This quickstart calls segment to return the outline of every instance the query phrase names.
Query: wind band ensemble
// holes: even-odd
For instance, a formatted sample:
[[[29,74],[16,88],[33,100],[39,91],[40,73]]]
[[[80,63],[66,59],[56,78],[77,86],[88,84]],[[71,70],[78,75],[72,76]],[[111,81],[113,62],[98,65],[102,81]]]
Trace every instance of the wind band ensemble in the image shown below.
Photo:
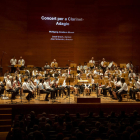
[[[97,65],[93,56],[89,62],[89,63],[85,62],[84,65],[70,64],[72,67],[68,67],[62,68],[58,66],[56,59],[53,60],[50,65],[46,62],[45,66],[40,69],[36,67],[30,66],[25,67],[25,61],[21,56],[18,62],[14,56],[10,61],[11,65],[11,73],[8,69],[2,78],[0,76],[0,97],[5,93],[3,92],[11,93],[11,99],[16,99],[16,96],[20,94],[27,93],[26,99],[29,101],[37,96],[40,96],[40,94],[46,94],[44,101],[49,101],[49,96],[53,100],[57,97],[65,96],[68,97],[71,93],[75,96],[79,96],[81,94],[85,93],[85,96],[90,96],[93,90],[97,89],[98,96],[105,96],[105,97],[109,95],[111,99],[118,100],[120,103],[122,100],[122,95],[128,94],[131,100],[132,99],[140,102],[140,75],[133,73],[133,66],[131,62],[121,68],[114,62],[109,63],[105,61],[104,57],[101,62]],[[66,79],[72,79],[74,80],[71,82]],[[137,99],[136,97],[137,94]]]

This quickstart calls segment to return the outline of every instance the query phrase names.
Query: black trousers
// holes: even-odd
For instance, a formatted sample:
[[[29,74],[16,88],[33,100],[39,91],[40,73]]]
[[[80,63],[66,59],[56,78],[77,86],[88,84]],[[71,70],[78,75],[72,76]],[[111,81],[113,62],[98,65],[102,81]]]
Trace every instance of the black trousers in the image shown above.
[[[16,91],[12,89],[8,89],[10,90],[5,90],[13,95],[10,97],[13,99],[15,99],[16,93]]]
[[[15,73],[16,69],[17,68],[13,66],[15,65],[11,65],[11,73]]]
[[[2,94],[4,93],[4,87],[1,87],[0,90],[0,97],[1,95]]]
[[[105,73],[106,69],[106,67],[100,67],[103,69],[103,73]]]
[[[80,85],[79,86],[81,95],[84,91],[85,87],[85,85],[84,84]]]
[[[45,100],[48,99],[48,94],[49,96],[50,92],[45,90],[40,90],[40,94],[46,94]]]
[[[25,97],[28,99],[32,98],[32,92],[29,90],[23,90],[23,93],[27,93],[29,94]]]
[[[57,93],[59,89],[59,95],[60,97],[63,90],[63,87],[58,87],[57,90],[58,88]]]
[[[140,89],[137,88],[135,89],[130,88],[129,94],[131,98],[136,99],[135,94],[140,91]]]
[[[128,92],[124,90],[119,93],[117,91],[116,94],[118,98],[118,99],[122,100],[122,96],[120,95],[125,94]]]
[[[107,94],[107,89],[109,92],[111,96],[112,94],[111,87],[106,88],[106,87],[101,88],[103,89],[103,95],[106,96]]]
[[[55,95],[57,95],[57,89],[56,91],[53,87],[53,89],[46,89],[46,92],[47,90],[50,94],[51,92],[51,98],[50,96],[51,99],[55,98]]]
[[[67,88],[68,95],[69,97],[70,93],[70,86],[65,86],[67,87],[62,87],[62,90],[66,96],[65,88],[66,90]]]

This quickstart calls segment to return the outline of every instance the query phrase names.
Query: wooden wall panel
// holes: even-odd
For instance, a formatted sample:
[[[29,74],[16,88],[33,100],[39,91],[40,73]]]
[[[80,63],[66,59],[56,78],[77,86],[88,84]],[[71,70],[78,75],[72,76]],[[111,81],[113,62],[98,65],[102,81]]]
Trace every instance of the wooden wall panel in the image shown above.
[[[63,0],[59,1],[55,0],[39,0],[41,1],[33,0],[10,0],[12,1],[7,0],[3,1],[0,1],[0,59],[2,55],[2,51],[8,52],[6,53],[3,59],[3,66],[5,70],[9,64],[10,59],[14,54],[18,58],[22,55],[26,62],[26,64],[32,64],[36,66],[43,66],[47,60],[49,63],[55,58],[56,58],[60,66],[65,66],[68,64],[68,60],[71,60],[77,63],[83,63],[88,60],[93,56],[95,57],[95,60],[100,60],[104,57],[108,61],[114,61],[118,63],[126,63],[131,60],[135,65],[139,65],[140,55],[139,56],[140,50],[140,17],[139,19],[140,11],[140,4],[138,0],[120,0],[116,1],[108,0],[107,1],[101,0],[69,0],[67,1]],[[71,27],[75,28],[76,32],[73,37],[74,41],[53,41],[49,40],[50,35],[44,31],[40,31],[39,28],[41,28],[38,23],[34,23],[38,29],[34,30],[30,30],[29,23],[29,19],[31,15],[37,17],[40,13],[38,12],[46,12],[50,10],[55,14],[61,16],[65,15],[65,10],[71,16],[81,16],[81,12],[86,22],[81,23],[80,25],[76,24]],[[86,10],[83,8],[86,6]],[[42,8],[42,3],[44,4]],[[52,7],[52,9],[48,8]]]

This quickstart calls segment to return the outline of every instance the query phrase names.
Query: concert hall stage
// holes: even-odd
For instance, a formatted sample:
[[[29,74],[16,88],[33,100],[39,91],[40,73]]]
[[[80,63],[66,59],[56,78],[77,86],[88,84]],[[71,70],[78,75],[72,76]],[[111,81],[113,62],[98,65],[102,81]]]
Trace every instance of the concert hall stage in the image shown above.
[[[30,103],[27,103],[27,101],[28,100],[23,99],[23,103],[24,102],[26,101],[26,103],[21,104],[20,102],[21,100],[19,99],[13,100],[19,102],[18,104],[14,104],[12,105],[5,102],[10,102],[10,100],[0,100],[0,108],[11,108],[12,110],[13,118],[16,114],[23,113],[28,113],[33,110],[37,113],[40,113],[45,112],[51,114],[55,113],[56,114],[63,114],[66,112],[64,111],[69,111],[70,113],[74,113],[78,112],[83,113],[87,113],[91,111],[95,112],[93,113],[97,113],[101,110],[102,110],[107,113],[109,113],[112,111],[114,111],[118,113],[123,110],[124,110],[129,113],[135,110],[139,110],[140,108],[140,103],[133,100],[127,101],[126,99],[122,102],[118,102],[117,100],[113,100],[109,97],[100,97],[101,102],[99,103],[76,103],[74,100],[74,96],[72,95],[69,103],[69,98],[64,98],[66,97],[60,98],[53,103],[52,100],[47,101],[43,101],[44,97],[44,94],[41,98],[41,101],[40,101],[36,99],[31,100]],[[91,97],[95,97],[96,98],[95,94],[92,94]],[[91,96],[87,97],[90,98],[90,97]]]

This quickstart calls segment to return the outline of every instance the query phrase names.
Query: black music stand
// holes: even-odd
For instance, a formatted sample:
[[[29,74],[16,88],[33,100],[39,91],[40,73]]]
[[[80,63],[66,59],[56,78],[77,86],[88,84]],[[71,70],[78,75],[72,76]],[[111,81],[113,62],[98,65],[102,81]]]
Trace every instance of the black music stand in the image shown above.
[[[96,85],[96,89],[97,97],[98,99],[98,82]]]
[[[69,83],[69,87],[70,87],[70,83],[73,82],[74,82],[74,78],[67,78],[66,81],[66,83]],[[70,94],[69,96],[69,104],[70,102]]]

